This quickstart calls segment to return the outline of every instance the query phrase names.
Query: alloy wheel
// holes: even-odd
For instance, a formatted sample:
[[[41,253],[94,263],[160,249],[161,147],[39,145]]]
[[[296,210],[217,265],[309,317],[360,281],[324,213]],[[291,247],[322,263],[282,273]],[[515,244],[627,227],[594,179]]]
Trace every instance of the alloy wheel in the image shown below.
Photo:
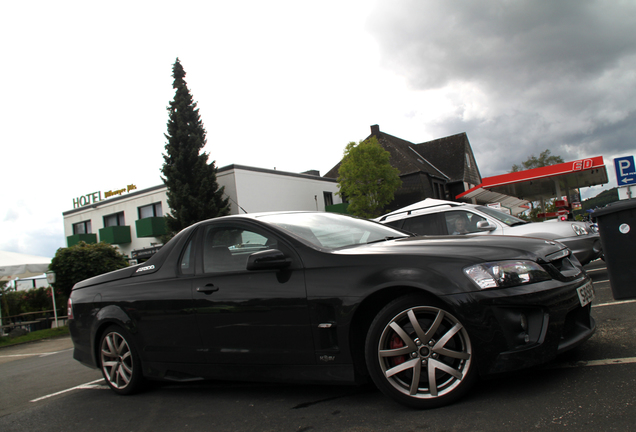
[[[125,389],[131,381],[135,372],[132,351],[126,339],[120,334],[116,332],[110,332],[102,339],[101,350],[101,362],[103,374],[108,381],[109,385],[115,389]]]
[[[379,339],[377,353],[381,371],[392,387],[405,396],[420,399],[435,399],[449,394],[459,387],[466,378],[471,367],[472,359],[472,349],[469,336],[465,328],[454,316],[439,308],[428,306],[419,306],[405,309],[392,318],[385,327]]]

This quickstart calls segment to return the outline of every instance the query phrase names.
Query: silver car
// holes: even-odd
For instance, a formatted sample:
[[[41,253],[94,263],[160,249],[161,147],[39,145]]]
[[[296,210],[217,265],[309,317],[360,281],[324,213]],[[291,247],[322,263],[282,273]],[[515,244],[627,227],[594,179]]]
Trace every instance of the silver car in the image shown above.
[[[429,198],[419,202],[384,215],[374,220],[385,224],[421,235],[504,235],[534,237],[560,242],[566,245],[583,265],[602,256],[602,249],[599,235],[595,227],[582,222],[553,220],[544,222],[528,222],[490,207],[478,205],[433,199]]]

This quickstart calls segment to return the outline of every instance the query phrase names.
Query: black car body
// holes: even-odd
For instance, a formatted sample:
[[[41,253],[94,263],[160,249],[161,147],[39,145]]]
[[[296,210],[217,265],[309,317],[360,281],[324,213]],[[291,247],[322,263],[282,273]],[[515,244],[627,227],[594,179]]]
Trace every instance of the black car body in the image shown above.
[[[111,388],[121,394],[136,392],[143,378],[183,380],[202,378],[300,382],[359,383],[371,377],[381,390],[399,402],[422,409],[451,402],[466,392],[477,376],[510,371],[541,364],[590,338],[596,327],[590,315],[592,283],[570,251],[558,242],[516,237],[412,237],[390,227],[340,215],[298,212],[224,217],[201,222],[182,231],[147,262],[80,282],[74,287],[69,302],[69,325],[74,345],[74,358],[91,367],[101,368]]]

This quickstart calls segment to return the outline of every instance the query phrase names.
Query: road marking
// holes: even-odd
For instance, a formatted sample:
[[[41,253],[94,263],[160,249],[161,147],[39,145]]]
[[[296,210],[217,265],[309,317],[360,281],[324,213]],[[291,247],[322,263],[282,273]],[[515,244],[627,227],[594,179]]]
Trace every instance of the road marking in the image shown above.
[[[593,269],[586,269],[587,274],[588,273],[592,272],[603,271],[607,269],[604,266],[603,268]]]
[[[44,357],[55,354],[65,352],[72,351],[73,349],[74,348],[70,348],[65,350],[54,352],[41,354],[40,357]]]
[[[95,384],[101,382],[105,381],[101,377],[100,379],[71,388],[54,393],[29,401],[32,402],[36,402],[52,397],[72,391],[78,389],[88,389],[103,388],[108,388],[98,385]]]
[[[44,355],[40,353],[36,353],[34,354],[22,354],[10,355],[6,355],[0,356],[0,358],[20,357],[30,356],[33,356]]]
[[[73,348],[68,349],[60,351],[44,353],[27,353],[23,354],[5,355],[1,355],[0,358],[21,357],[30,356],[34,356],[45,357],[51,355],[60,353],[73,350]]]
[[[601,366],[623,364],[632,364],[636,363],[636,357],[630,357],[626,358],[621,358],[597,360],[581,361],[549,365],[542,367],[546,369],[571,368],[580,367]],[[36,402],[75,390],[84,389],[108,389],[103,378],[71,388],[47,395],[30,401],[31,402]],[[97,383],[104,383],[103,385]]]
[[[621,364],[629,364],[636,363],[636,357],[631,357],[629,358],[621,358],[611,359],[597,360],[581,361],[565,363],[550,366],[547,368],[569,368],[576,367],[599,366]]]
[[[73,348],[69,348],[61,351],[55,351],[48,353],[38,353],[16,354],[12,354],[1,356],[0,357],[0,358],[17,357],[36,357],[34,356],[44,357],[49,356],[54,354],[58,354],[62,352],[71,351],[73,350]]]
[[[625,304],[633,303],[636,302],[636,300],[626,300],[624,301],[617,301],[608,303],[604,303],[600,304],[592,305],[592,308],[598,307],[611,306]]]

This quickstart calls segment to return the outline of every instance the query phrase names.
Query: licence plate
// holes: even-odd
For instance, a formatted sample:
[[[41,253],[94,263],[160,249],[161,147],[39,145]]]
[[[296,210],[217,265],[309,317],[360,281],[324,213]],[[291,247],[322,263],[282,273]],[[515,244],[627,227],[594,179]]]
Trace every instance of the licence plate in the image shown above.
[[[581,306],[583,307],[591,303],[594,298],[595,294],[593,286],[590,281],[581,287],[577,288],[577,291]]]

